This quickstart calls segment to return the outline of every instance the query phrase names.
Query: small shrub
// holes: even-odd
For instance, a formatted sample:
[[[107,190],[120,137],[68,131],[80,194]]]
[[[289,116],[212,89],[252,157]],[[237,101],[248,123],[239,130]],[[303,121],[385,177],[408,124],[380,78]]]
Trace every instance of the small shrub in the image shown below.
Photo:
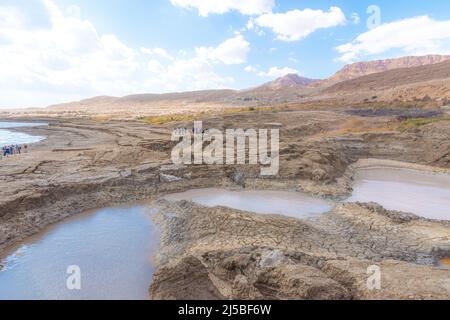
[[[161,125],[173,122],[181,122],[194,121],[199,119],[200,115],[196,114],[193,115],[189,114],[174,114],[170,115],[164,115],[158,116],[144,117],[140,120],[147,124],[156,125]]]

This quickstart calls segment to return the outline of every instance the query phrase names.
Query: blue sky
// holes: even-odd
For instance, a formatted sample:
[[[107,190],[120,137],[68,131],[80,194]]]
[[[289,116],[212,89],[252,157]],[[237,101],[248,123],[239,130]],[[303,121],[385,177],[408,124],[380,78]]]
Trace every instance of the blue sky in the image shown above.
[[[349,62],[410,55],[450,54],[450,1],[399,1],[235,0],[0,0],[0,101],[0,107],[16,107],[41,106],[99,95],[122,95],[146,92],[163,92],[223,88],[243,89],[263,83],[289,72],[297,72],[301,75],[313,78],[327,78]]]

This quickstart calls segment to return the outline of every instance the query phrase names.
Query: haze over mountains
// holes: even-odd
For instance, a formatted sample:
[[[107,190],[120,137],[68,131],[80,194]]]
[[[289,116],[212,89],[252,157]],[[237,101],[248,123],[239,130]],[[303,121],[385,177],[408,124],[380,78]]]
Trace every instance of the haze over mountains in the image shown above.
[[[168,113],[178,113],[209,110],[218,108],[275,105],[290,103],[307,103],[317,101],[337,101],[350,103],[408,101],[415,102],[425,100],[440,104],[450,101],[450,56],[432,55],[409,57],[355,63],[346,66],[328,79],[320,80],[306,78],[296,74],[289,74],[255,88],[244,90],[213,90],[160,94],[141,94],[122,97],[110,97],[104,96],[47,107],[45,112],[64,113],[103,114],[117,113],[149,115]]]

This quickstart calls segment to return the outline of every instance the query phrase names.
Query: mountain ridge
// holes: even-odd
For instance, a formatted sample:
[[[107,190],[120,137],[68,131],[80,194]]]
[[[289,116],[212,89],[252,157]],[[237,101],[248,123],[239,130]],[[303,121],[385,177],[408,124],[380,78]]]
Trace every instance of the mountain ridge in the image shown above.
[[[222,108],[233,106],[261,106],[296,102],[313,101],[322,95],[330,95],[335,96],[342,92],[345,96],[358,95],[358,90],[370,91],[370,87],[386,90],[389,85],[399,87],[403,85],[417,86],[418,82],[431,81],[435,78],[446,79],[446,74],[433,65],[450,62],[450,56],[432,55],[414,57],[410,56],[392,59],[358,62],[345,66],[330,78],[323,80],[310,79],[296,74],[289,74],[257,87],[245,90],[224,89],[154,94],[137,94],[120,97],[101,96],[73,102],[49,106],[47,110],[58,112],[75,111],[79,110],[85,112],[106,110],[127,113],[129,110],[135,112],[152,110],[159,113],[174,112],[183,112],[187,110]],[[415,94],[409,90],[405,96],[411,96]],[[415,78],[408,71],[419,73]],[[423,86],[421,90],[425,91],[431,86]],[[436,97],[434,86],[432,96]],[[446,95],[445,88],[440,89]],[[397,72],[390,72],[394,70],[401,70]],[[448,64],[444,64],[445,70]]]
[[[299,74],[293,73],[289,73],[272,81],[262,85],[262,87],[268,87],[274,89],[289,87],[302,87],[307,86],[315,82],[320,81],[316,79],[313,79],[301,76]]]

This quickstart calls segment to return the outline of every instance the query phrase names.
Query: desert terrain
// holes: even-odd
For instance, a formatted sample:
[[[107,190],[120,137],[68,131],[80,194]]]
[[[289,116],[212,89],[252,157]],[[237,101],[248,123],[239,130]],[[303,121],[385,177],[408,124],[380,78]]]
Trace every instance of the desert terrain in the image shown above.
[[[450,173],[450,62],[447,57],[427,57],[368,63],[348,67],[328,80],[308,80],[291,74],[260,87],[242,91],[225,90],[157,95],[137,95],[119,98],[101,97],[41,109],[13,110],[0,114],[0,120],[47,121],[48,127],[19,128],[21,132],[47,137],[44,141],[31,145],[28,153],[0,160],[0,252],[50,225],[90,209],[148,199],[160,210],[156,221],[163,230],[157,268],[148,292],[153,299],[450,299],[450,271],[437,268],[438,261],[450,257],[450,222],[426,219],[406,212],[390,211],[375,203],[339,203],[328,214],[312,219],[302,220],[274,215],[262,215],[224,207],[206,207],[187,201],[171,202],[161,199],[162,195],[199,188],[220,187],[232,190],[281,190],[298,191],[337,202],[352,193],[355,170],[362,167],[412,168],[429,172]],[[277,176],[261,178],[258,166],[238,165],[218,166],[198,165],[184,166],[172,164],[170,155],[174,144],[170,137],[175,128],[191,128],[193,120],[202,120],[204,128],[280,128],[280,170]],[[366,285],[367,267],[376,264],[383,270],[383,289],[370,291]]]

